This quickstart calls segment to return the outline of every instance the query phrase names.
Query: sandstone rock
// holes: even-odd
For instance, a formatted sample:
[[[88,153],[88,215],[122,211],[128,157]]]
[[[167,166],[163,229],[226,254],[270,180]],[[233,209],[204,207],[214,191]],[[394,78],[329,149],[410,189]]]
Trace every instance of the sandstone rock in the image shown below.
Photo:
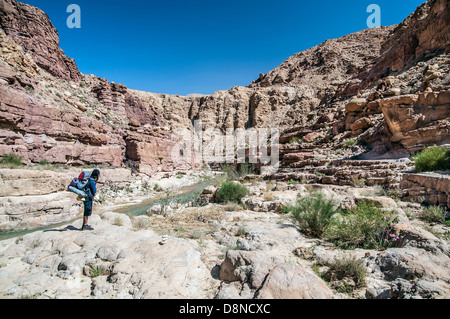
[[[233,282],[234,281],[249,282],[253,288],[259,288],[264,281],[265,277],[276,265],[279,261],[273,258],[268,258],[259,252],[229,251],[228,251],[225,259],[220,268],[220,276],[221,280]]]
[[[366,99],[362,98],[355,98],[348,103],[345,108],[347,112],[358,112],[362,111],[367,104],[368,102]]]
[[[364,130],[372,126],[373,125],[372,121],[368,118],[361,118],[352,124],[350,128],[353,131]]]
[[[395,200],[389,197],[382,197],[362,196],[357,196],[356,198],[355,196],[356,202],[357,203],[359,203],[365,201],[371,203],[372,203],[377,207],[390,211],[395,210],[397,207]]]
[[[319,117],[317,124],[328,123],[333,122],[334,118],[335,115],[332,113],[328,113]]]
[[[52,298],[96,298],[109,299],[132,298],[139,299],[178,298],[201,299],[207,297],[207,291],[215,286],[209,271],[201,260],[195,244],[188,240],[169,238],[165,246],[159,246],[160,236],[150,231],[133,231],[125,227],[116,226],[94,215],[89,221],[95,230],[89,233],[71,230],[71,227],[47,232],[40,232],[24,236],[18,241],[13,239],[0,242],[0,257],[2,264],[0,271],[0,297],[5,298],[18,298],[25,294],[40,296],[45,291],[45,296]],[[93,269],[101,270],[98,277],[92,276]],[[81,221],[78,221],[74,228],[81,228]],[[23,255],[29,256],[25,259],[21,260]],[[3,264],[4,257],[9,261]]]
[[[244,283],[249,282],[251,287],[258,290],[255,298],[262,299],[328,299],[333,298],[333,295],[324,282],[314,275],[294,265],[286,264],[275,258],[268,258],[261,252],[237,252],[229,251],[224,262],[221,266],[220,275],[220,279],[232,282],[237,281]]]
[[[201,195],[201,199],[202,198],[208,202],[212,202],[214,201],[218,190],[215,186],[211,185],[208,185],[203,191]]]
[[[448,1],[444,0],[432,0],[424,3],[413,13],[397,26],[382,45],[381,55],[375,64],[362,71],[358,78],[362,79],[361,84],[356,89],[361,90],[369,84],[374,82],[384,75],[388,75],[388,70],[395,71],[399,70],[408,64],[429,52],[434,52],[448,49],[448,22],[449,18]]]
[[[35,196],[25,196],[15,197],[11,196],[5,197],[0,197],[0,229],[2,230],[35,228],[47,224],[54,224],[68,221],[76,217],[80,212],[74,207],[76,196],[72,196],[70,192],[59,192],[47,195]]]
[[[437,71],[436,72],[432,72],[432,73],[427,75],[424,79],[424,82],[427,83],[433,80],[442,76],[442,73]]]
[[[269,274],[264,285],[258,294],[257,298],[260,299],[333,299],[333,294],[323,281],[316,276],[304,270],[297,266],[290,264],[283,264],[274,268]]]
[[[372,101],[368,103],[367,106],[369,110],[370,111],[375,112],[379,112],[380,108],[379,110],[379,102],[377,101]]]
[[[86,162],[95,164],[106,163],[116,166],[122,166],[124,150],[124,142],[120,140],[119,136],[114,134],[111,127],[106,126],[102,123],[80,115],[74,112],[59,109],[43,105],[35,99],[9,88],[0,87],[0,97],[2,102],[0,106],[0,124],[7,125],[15,131],[24,132],[18,135],[23,146],[22,154],[28,160],[35,162],[45,159],[51,163],[59,163],[68,164],[69,158],[74,161]],[[3,152],[8,153],[7,147]],[[14,148],[13,144],[10,149]]]
[[[438,205],[443,207],[450,208],[450,179],[448,175],[443,175],[435,173],[426,173],[422,174],[404,174],[399,186],[404,192],[404,200],[417,200],[420,196],[423,201],[431,205]]]
[[[384,96],[395,96],[400,95],[401,91],[401,89],[399,88],[392,88],[388,90],[384,92],[383,91]]]
[[[311,133],[302,138],[302,140],[306,143],[312,143],[316,141],[317,139],[321,137],[321,134],[316,132],[312,132],[314,133]]]
[[[257,197],[249,197],[242,199],[242,203],[246,205],[247,208],[253,211],[262,212],[269,212],[274,206],[273,204],[269,202],[265,202],[265,201]]]
[[[140,127],[141,125],[140,121],[133,119],[130,120],[130,125],[136,127]]]
[[[80,111],[85,112],[87,111],[87,107],[83,104],[79,102],[75,102],[75,104],[78,108]]]
[[[13,170],[9,169],[0,169],[0,197],[13,196],[47,195],[53,193],[65,191],[70,182],[70,175],[63,174],[49,171],[44,171],[17,169]]]
[[[392,142],[399,142],[410,151],[416,151],[422,149],[424,145],[444,143],[450,141],[448,104],[449,98],[449,92],[437,92],[402,96],[385,99],[380,101],[381,108],[392,136]]]
[[[0,25],[7,35],[13,38],[15,42],[21,46],[24,50],[31,55],[38,65],[56,77],[77,82],[79,82],[81,75],[73,59],[67,57],[59,46],[59,38],[58,33],[55,28],[51,24],[47,15],[39,9],[24,3],[17,2],[16,0],[4,0],[1,12]]]
[[[443,260],[438,257],[420,250],[408,248],[399,248],[401,249],[390,250],[385,254],[379,256],[377,262],[379,265],[381,270],[388,280],[392,280],[396,278],[401,278],[409,280],[416,278],[427,278],[433,280],[438,280],[447,281],[448,273],[445,269],[448,262],[447,257]]]

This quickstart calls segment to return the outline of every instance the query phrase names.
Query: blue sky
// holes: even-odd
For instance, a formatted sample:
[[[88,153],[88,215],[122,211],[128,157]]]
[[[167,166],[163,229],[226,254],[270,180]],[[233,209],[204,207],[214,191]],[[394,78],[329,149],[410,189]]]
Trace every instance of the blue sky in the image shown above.
[[[370,14],[365,11],[369,4],[378,4],[381,9],[381,25],[398,24],[426,0],[348,0],[332,1],[270,0],[130,0],[126,1],[106,0],[19,0],[38,7],[47,13],[59,33],[61,41],[60,45],[67,55],[75,60],[82,73],[93,74],[138,90],[160,93],[187,95],[191,93],[210,94],[218,90],[226,90],[236,85],[248,85],[262,73],[268,72],[286,60],[289,56],[317,45],[328,39],[335,38],[367,28],[366,21]],[[78,4],[81,9],[81,29],[68,29],[66,22],[70,14],[66,12],[69,4]]]

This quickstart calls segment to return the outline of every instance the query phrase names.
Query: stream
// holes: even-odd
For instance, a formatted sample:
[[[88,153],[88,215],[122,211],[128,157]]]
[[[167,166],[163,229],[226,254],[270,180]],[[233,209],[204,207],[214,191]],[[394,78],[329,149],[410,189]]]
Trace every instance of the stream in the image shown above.
[[[206,187],[214,183],[220,179],[220,176],[211,180],[200,182],[189,186],[185,186],[179,189],[177,194],[168,196],[163,198],[158,197],[145,200],[138,204],[123,207],[113,210],[113,212],[125,214],[131,217],[136,216],[140,216],[145,215],[150,208],[158,204],[162,201],[176,201],[180,203],[185,203],[192,199],[195,194],[200,195]]]
[[[145,215],[150,208],[158,204],[162,201],[176,201],[180,203],[188,202],[193,196],[202,192],[207,187],[218,181],[222,177],[216,177],[216,178],[191,185],[182,187],[177,192],[177,194],[168,196],[163,198],[156,196],[143,201],[137,204],[133,204],[111,210],[112,212],[117,213],[125,214],[131,217]],[[23,236],[31,233],[56,229],[68,226],[81,218],[81,217],[58,224],[54,224],[37,228],[26,230],[4,232],[0,232],[0,241]]]

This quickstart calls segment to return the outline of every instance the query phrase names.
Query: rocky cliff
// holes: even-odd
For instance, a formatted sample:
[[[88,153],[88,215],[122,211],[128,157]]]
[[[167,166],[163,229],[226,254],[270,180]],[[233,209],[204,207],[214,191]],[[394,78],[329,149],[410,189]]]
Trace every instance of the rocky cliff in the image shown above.
[[[15,43],[22,47],[23,53],[29,53],[38,66],[47,71],[56,77],[76,82],[80,81],[81,75],[74,60],[66,56],[59,46],[59,36],[57,31],[52,24],[48,16],[39,9],[30,5],[18,2],[14,0],[2,0],[0,14],[0,24],[6,35],[13,39]]]
[[[166,161],[171,137],[170,128],[160,113],[164,106],[143,101],[130,92],[123,85],[110,83],[105,79],[84,75],[79,72],[74,61],[66,56],[59,46],[58,34],[45,13],[31,6],[12,0],[2,2],[0,13],[0,34],[2,57],[0,64],[0,151],[2,155],[12,153],[18,154],[24,158],[24,163],[36,163],[43,161],[76,165],[89,164],[104,164],[115,167],[121,167],[128,164],[150,173],[161,169],[170,171],[175,169],[172,163]],[[163,99],[157,98],[157,103]]]

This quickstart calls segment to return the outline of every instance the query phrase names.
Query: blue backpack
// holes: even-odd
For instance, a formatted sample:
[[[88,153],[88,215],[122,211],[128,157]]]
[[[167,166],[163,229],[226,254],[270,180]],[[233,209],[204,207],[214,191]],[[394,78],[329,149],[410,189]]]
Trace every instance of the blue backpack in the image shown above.
[[[78,178],[74,178],[68,188],[68,191],[72,192],[82,197],[86,197],[87,195],[85,192],[86,187],[88,184],[91,176],[90,172],[84,171],[86,172],[82,172]]]
[[[78,178],[74,178],[69,186],[77,188],[79,190],[84,191],[88,183],[91,176],[90,172],[85,171],[87,172],[82,172],[80,176]]]

